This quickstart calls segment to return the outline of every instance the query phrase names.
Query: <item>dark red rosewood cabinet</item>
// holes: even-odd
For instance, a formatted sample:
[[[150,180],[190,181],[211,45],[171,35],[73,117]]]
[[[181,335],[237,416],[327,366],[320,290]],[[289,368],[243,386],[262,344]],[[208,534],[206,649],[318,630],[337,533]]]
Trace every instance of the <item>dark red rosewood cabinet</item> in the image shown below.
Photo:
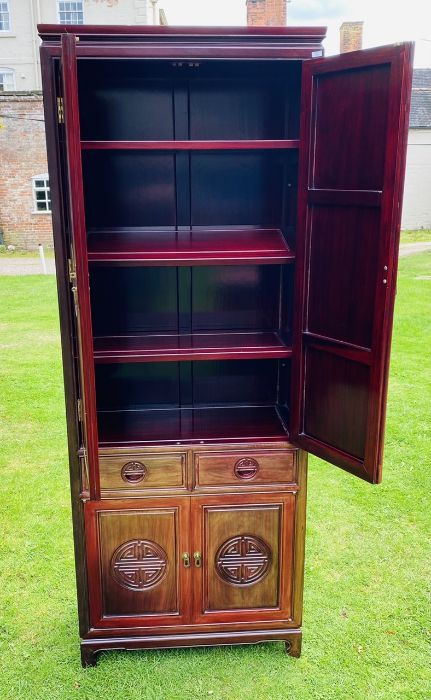
[[[82,657],[84,665],[94,664],[100,650],[197,646],[282,640],[291,656],[300,654],[303,573],[307,451],[370,482],[380,482],[389,357],[411,81],[412,46],[407,43],[323,59],[324,28],[212,28],[40,26],[41,51],[63,350]]]

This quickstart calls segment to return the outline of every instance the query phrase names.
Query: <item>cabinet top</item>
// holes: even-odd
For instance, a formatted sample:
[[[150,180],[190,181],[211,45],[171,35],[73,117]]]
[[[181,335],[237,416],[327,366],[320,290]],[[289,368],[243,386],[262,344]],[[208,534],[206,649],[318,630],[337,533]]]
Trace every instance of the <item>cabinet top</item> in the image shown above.
[[[78,25],[38,24],[38,31],[42,40],[51,44],[57,44],[61,38],[61,34],[67,33],[74,34],[79,37],[80,42],[113,42],[117,43],[139,41],[162,42],[169,42],[228,43],[252,44],[261,43],[274,43],[287,46],[298,45],[305,45],[309,48],[316,46],[321,48],[321,43],[326,35],[326,27],[293,27],[289,26],[263,27],[250,27],[246,26],[232,27],[185,26],[119,25]]]

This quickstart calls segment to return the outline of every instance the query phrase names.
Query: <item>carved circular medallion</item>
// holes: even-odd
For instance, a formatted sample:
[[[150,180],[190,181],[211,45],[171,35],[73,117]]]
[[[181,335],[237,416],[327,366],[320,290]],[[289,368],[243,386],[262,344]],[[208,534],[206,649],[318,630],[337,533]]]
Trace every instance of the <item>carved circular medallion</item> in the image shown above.
[[[160,583],[166,575],[168,566],[166,552],[157,544],[151,541],[138,539],[128,541],[119,546],[114,553],[111,560],[111,574],[117,583],[126,588],[134,590],[144,590],[152,587]]]
[[[242,480],[248,480],[252,479],[257,475],[259,468],[259,463],[255,459],[246,457],[241,459],[237,461],[234,467],[234,473],[236,477]]]
[[[255,536],[243,534],[239,536],[233,537],[225,541],[218,550],[215,557],[215,565],[216,571],[221,579],[230,584],[241,586],[252,585],[262,580],[268,572],[272,561],[271,548],[260,538]]]
[[[121,472],[121,476],[124,481],[131,483],[138,483],[145,478],[147,474],[147,470],[144,464],[136,461],[131,461],[123,465]]]

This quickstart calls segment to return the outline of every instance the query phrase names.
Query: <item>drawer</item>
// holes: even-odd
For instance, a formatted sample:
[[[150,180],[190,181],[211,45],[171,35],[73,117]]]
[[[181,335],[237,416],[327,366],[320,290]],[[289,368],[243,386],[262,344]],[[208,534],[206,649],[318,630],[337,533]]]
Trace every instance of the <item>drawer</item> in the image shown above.
[[[296,450],[271,450],[261,451],[247,451],[241,450],[218,452],[209,452],[195,453],[194,457],[195,475],[195,488],[210,488],[232,486],[243,488],[247,486],[252,487],[264,485],[268,486],[292,483],[296,481]]]
[[[178,489],[183,490],[187,489],[187,464],[186,453],[165,453],[161,454],[151,453],[130,455],[102,456],[99,461],[100,477],[100,486],[102,495],[106,495],[106,491],[138,491],[170,489]]]

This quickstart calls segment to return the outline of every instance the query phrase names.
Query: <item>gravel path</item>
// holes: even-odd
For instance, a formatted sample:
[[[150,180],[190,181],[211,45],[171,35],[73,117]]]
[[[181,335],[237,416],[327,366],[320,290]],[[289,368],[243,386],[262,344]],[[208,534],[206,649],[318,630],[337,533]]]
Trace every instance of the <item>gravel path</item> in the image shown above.
[[[431,249],[431,242],[416,242],[412,243],[402,244],[400,247],[400,251],[399,253],[400,257],[404,257],[413,254]]]
[[[0,256],[0,275],[37,275],[42,274],[42,265],[39,257],[10,257]],[[49,274],[55,274],[55,262],[53,258],[46,259],[46,266]]]
[[[0,256],[0,275],[35,275],[42,274],[42,266],[39,257],[12,257]],[[400,257],[403,257],[427,250],[431,250],[431,242],[414,242],[400,245]],[[53,258],[48,258],[46,261],[47,269],[49,274],[55,274],[55,262]]]

